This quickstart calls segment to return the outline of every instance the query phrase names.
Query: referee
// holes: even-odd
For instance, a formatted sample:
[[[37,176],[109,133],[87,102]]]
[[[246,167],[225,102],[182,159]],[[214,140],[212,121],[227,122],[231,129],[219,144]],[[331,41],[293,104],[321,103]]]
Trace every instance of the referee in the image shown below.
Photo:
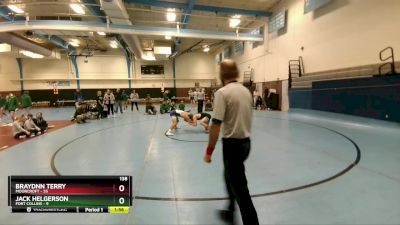
[[[198,113],[202,113],[203,111],[204,103],[205,95],[205,91],[203,87],[201,90],[197,92],[198,109]]]
[[[259,225],[257,213],[252,202],[250,194],[247,185],[244,162],[248,158],[250,151],[250,136],[252,120],[252,97],[250,91],[237,81],[239,74],[237,66],[235,62],[231,60],[224,60],[220,65],[220,78],[224,87],[220,89],[215,93],[214,106],[214,114],[210,130],[208,146],[204,158],[205,162],[210,163],[212,154],[219,136],[222,122],[224,125],[222,131],[224,174],[227,191],[229,195],[230,203],[227,209],[220,212],[223,219],[233,223],[234,216],[235,201],[238,203],[244,225]]]

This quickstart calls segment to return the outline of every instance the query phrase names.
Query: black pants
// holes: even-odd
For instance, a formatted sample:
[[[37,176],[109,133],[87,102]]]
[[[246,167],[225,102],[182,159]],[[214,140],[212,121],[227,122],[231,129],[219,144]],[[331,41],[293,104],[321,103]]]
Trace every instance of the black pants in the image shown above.
[[[224,172],[225,181],[228,194],[229,194],[230,202],[228,209],[234,211],[235,201],[238,203],[242,217],[243,223],[245,225],[257,225],[259,224],[256,210],[255,210],[247,185],[247,178],[246,180],[244,161],[249,157],[251,143],[249,138],[243,139],[227,139],[223,138],[223,150]]]
[[[23,136],[26,135],[24,136],[28,135],[24,132],[20,132],[16,134],[15,133],[14,138],[20,138],[20,136]]]
[[[39,133],[37,132],[41,132],[35,129],[29,129],[28,131],[32,134],[36,135]]]
[[[269,102],[267,97],[264,98],[264,99],[266,107],[269,108]]]
[[[259,107],[261,108],[262,106],[262,100],[260,101],[256,101],[256,107],[255,105],[256,109]]]
[[[98,119],[105,118],[107,117],[108,111],[104,111],[103,107],[100,108],[100,106],[97,110],[97,114],[98,112],[97,117]]]
[[[39,126],[40,130],[41,128],[41,133],[43,133],[47,131],[48,127],[46,126]]]
[[[203,111],[203,106],[204,100],[198,100],[198,113],[202,113]]]
[[[114,115],[114,105],[112,104],[107,104],[108,114],[108,115],[112,115],[110,114]]]
[[[131,111],[133,111],[133,109],[134,103],[136,106],[137,111],[139,111],[137,102],[131,102]]]

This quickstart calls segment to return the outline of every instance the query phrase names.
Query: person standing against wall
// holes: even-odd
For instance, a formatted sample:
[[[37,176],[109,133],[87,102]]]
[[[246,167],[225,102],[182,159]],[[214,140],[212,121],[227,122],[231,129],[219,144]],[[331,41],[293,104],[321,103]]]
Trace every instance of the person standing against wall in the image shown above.
[[[120,109],[120,112],[122,115],[123,111],[123,107],[122,109],[123,101],[123,96],[121,91],[119,90],[121,89],[116,89],[115,98],[116,102],[115,113],[118,113],[118,109]]]
[[[138,93],[134,92],[136,91],[134,89],[130,95],[131,109],[132,112],[133,110],[133,109],[134,103],[138,112],[139,110],[138,105],[139,97]]]
[[[269,108],[269,97],[270,93],[268,88],[267,86],[264,90],[264,101],[267,108]]]
[[[128,106],[127,104],[128,104],[129,95],[127,94],[125,90],[122,90],[123,107],[123,110],[126,111]]]
[[[16,112],[18,109],[18,101],[17,97],[12,94],[14,93],[9,93],[8,98],[6,104],[6,109],[9,113],[9,114],[11,121],[14,121],[16,118]]]
[[[194,106],[197,102],[198,95],[199,91],[199,88],[197,88],[193,91],[194,101]]]
[[[170,99],[169,92],[169,90],[165,90],[163,94],[163,100],[165,100],[165,101],[169,99]]]
[[[114,114],[114,108],[115,98],[111,90],[109,89],[108,88],[104,96],[103,101],[104,99],[104,104],[106,104],[108,111],[107,109],[108,113],[108,118],[112,117],[111,116],[111,114],[114,118],[115,117]]]
[[[103,105],[104,100],[102,94],[101,90],[97,91],[96,103],[96,108],[98,113],[98,117],[97,118],[99,119],[104,117],[105,116],[104,113],[104,103]]]
[[[214,88],[213,90],[212,88],[211,97],[211,102],[213,102],[215,97],[215,92],[218,91]]]
[[[30,114],[30,110],[32,107],[32,101],[28,91],[24,91],[23,95],[21,97],[21,105],[22,107],[25,111],[27,115]]]
[[[190,88],[188,92],[190,103],[192,106],[192,108],[195,104],[195,96],[194,98],[195,92]]]
[[[259,93],[257,89],[257,87],[256,87],[253,92],[253,106],[256,107],[256,103],[259,95]]]
[[[211,162],[211,157],[218,139],[222,122],[224,125],[222,131],[222,144],[223,152],[224,174],[226,186],[230,202],[227,210],[220,211],[221,218],[230,222],[234,220],[235,201],[238,203],[244,225],[257,225],[259,224],[256,210],[252,202],[250,194],[247,185],[244,162],[248,158],[250,151],[250,140],[252,121],[252,96],[248,89],[238,82],[239,72],[236,63],[232,60],[224,60],[220,65],[220,78],[224,86],[215,93],[214,106],[214,113],[210,130],[208,145],[204,156],[204,160],[207,164]]]
[[[203,87],[197,94],[198,109],[198,113],[202,113],[203,112],[203,108],[205,97],[205,90]]]
[[[2,121],[3,116],[5,112],[4,113],[6,104],[6,98],[4,98],[0,93],[0,124],[1,126],[3,122]]]

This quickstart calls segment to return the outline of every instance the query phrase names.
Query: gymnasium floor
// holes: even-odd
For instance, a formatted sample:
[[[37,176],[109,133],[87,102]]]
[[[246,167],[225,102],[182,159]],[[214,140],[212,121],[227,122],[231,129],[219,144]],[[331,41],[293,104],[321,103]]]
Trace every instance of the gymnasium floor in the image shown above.
[[[22,143],[0,152],[0,224],[223,224],[216,215],[216,210],[224,208],[226,201],[222,173],[221,144],[215,151],[212,164],[206,164],[202,162],[207,136],[200,127],[190,127],[182,123],[175,136],[168,138],[164,134],[170,123],[168,114],[152,116],[144,115],[142,107],[140,112],[127,112],[117,118],[72,125]],[[293,110],[289,113],[258,111],[254,113],[252,144],[252,151],[246,163],[249,185],[261,224],[400,224],[400,124],[344,115],[304,110]],[[135,195],[134,204],[128,215],[95,214],[11,214],[7,204],[7,175],[52,175],[132,175]],[[42,109],[48,120],[64,120],[71,117],[73,108]],[[242,224],[239,215],[236,224]]]

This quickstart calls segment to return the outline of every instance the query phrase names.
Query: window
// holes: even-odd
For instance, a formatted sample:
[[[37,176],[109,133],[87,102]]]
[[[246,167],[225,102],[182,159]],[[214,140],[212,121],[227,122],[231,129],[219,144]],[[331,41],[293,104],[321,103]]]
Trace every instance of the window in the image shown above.
[[[269,22],[269,33],[275,32],[281,29],[285,28],[286,24],[286,12],[288,11],[282,11],[273,16]]]
[[[242,41],[236,41],[238,42],[234,42],[233,47],[235,57],[236,56],[242,55],[244,50],[244,42]]]
[[[222,54],[220,53],[216,55],[215,57],[215,61],[218,65],[222,60]]]
[[[232,48],[228,47],[224,49],[224,59],[227,59],[231,57],[231,49]]]
[[[264,34],[264,27],[259,27],[257,28],[251,32],[251,34],[262,35]],[[259,47],[257,46],[263,45],[263,42],[252,42],[252,47],[253,49]]]
[[[316,10],[316,9],[320,8],[330,2],[332,0],[305,0],[304,7],[304,14],[308,13],[309,12]]]

